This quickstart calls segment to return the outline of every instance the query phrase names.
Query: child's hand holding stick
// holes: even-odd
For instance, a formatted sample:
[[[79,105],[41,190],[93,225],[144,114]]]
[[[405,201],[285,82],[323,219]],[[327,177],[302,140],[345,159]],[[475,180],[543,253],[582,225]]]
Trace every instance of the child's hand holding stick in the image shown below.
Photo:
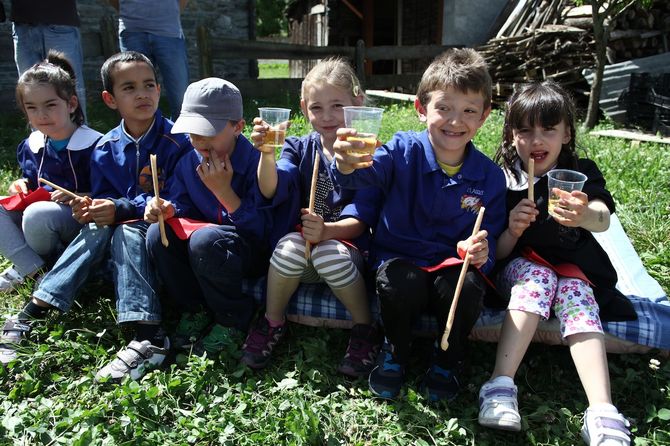
[[[528,162],[528,198],[529,200],[534,202],[534,159],[531,157]]]
[[[442,336],[440,345],[443,351],[447,350],[449,345],[448,338],[452,327],[459,298],[470,262],[471,258],[470,254],[466,253],[458,280],[448,316],[444,332]],[[481,206],[473,229],[472,236],[475,236],[479,231],[485,210],[485,208]]]
[[[313,164],[313,170],[311,180],[309,200],[309,204],[308,209],[309,213],[313,213],[314,211],[316,187],[318,176],[318,171],[320,159],[319,152],[315,149],[314,159]],[[306,241],[305,252],[305,258],[309,260],[311,253],[311,243],[308,241]]]
[[[150,154],[150,161],[152,177],[154,193],[156,201],[159,207],[161,206],[162,202],[159,195],[158,170],[157,167],[156,158],[156,154]],[[162,212],[158,217],[159,228],[161,237],[161,241],[164,247],[168,247],[169,243],[166,236],[164,218]]]

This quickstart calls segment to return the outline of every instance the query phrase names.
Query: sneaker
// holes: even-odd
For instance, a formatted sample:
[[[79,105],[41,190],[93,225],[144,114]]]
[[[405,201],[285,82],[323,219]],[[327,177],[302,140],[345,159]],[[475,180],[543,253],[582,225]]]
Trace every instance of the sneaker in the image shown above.
[[[585,414],[583,427],[581,432],[583,440],[590,446],[630,446],[630,423],[618,411],[613,405],[607,405],[602,408],[596,409],[590,407]]]
[[[457,396],[460,389],[459,374],[460,376],[460,364],[457,368],[451,369],[446,369],[434,363],[425,374],[422,385],[424,391],[428,394],[428,398],[430,402],[450,401],[454,400]]]
[[[190,349],[193,345],[201,336],[203,332],[211,322],[211,320],[208,314],[203,312],[196,313],[184,313],[178,322],[173,339],[173,347],[177,349]]]
[[[271,358],[272,351],[276,344],[282,339],[286,332],[286,328],[285,324],[278,327],[271,327],[268,322],[265,316],[262,315],[258,320],[255,326],[250,332],[245,341],[242,347],[243,355],[240,361],[253,369],[261,369],[267,366]]]
[[[377,365],[374,367],[369,376],[369,390],[377,397],[388,399],[394,399],[399,395],[405,378],[405,365],[398,362],[393,355],[393,346],[386,338],[377,358]]]
[[[478,418],[479,424],[486,427],[511,431],[520,431],[521,427],[521,417],[518,410],[517,393],[517,387],[514,385],[506,385],[492,380],[485,383],[481,388],[479,392],[479,405],[480,409]]]
[[[12,290],[25,281],[25,277],[18,272],[13,265],[3,271],[0,275],[0,292],[7,292]]]
[[[337,369],[338,372],[356,378],[369,374],[374,362],[379,349],[379,337],[377,329],[373,325],[359,324],[355,324],[351,330],[348,347],[344,357]]]
[[[22,340],[26,338],[32,328],[30,321],[19,321],[17,317],[14,316],[7,319],[2,329],[2,333],[0,337],[0,364],[6,365],[17,358],[17,349]]]
[[[98,371],[95,377],[96,381],[109,380],[117,382],[126,376],[130,376],[131,379],[138,380],[151,369],[157,368],[162,364],[166,357],[170,347],[170,343],[168,337],[164,337],[163,346],[152,345],[149,340],[145,340],[141,341],[133,340],[124,348],[117,353],[117,357]]]
[[[210,356],[215,355],[225,350],[238,347],[241,340],[242,333],[238,329],[224,326],[219,324],[215,324],[207,335],[193,345],[193,353],[199,356],[203,355],[206,352]]]

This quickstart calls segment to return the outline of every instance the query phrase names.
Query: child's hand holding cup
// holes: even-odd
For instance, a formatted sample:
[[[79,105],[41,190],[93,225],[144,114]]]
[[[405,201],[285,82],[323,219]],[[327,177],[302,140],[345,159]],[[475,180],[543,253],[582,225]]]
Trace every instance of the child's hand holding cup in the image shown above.
[[[555,169],[547,172],[548,180],[548,189],[549,193],[548,206],[548,210],[549,214],[555,217],[562,218],[555,211],[555,207],[562,207],[558,204],[565,193],[571,194],[574,191],[581,191],[588,177],[581,172],[565,169]]]
[[[286,135],[286,131],[289,126],[290,109],[270,107],[259,108],[261,120],[270,127],[265,132],[260,150],[263,152],[270,152],[274,153],[283,147]]]
[[[352,155],[372,155],[377,147],[377,139],[381,125],[383,110],[382,108],[358,106],[343,106],[344,114],[345,127],[356,130],[356,135],[347,137],[347,141],[354,142],[359,141],[364,143],[363,148],[357,149],[351,149],[347,152]]]

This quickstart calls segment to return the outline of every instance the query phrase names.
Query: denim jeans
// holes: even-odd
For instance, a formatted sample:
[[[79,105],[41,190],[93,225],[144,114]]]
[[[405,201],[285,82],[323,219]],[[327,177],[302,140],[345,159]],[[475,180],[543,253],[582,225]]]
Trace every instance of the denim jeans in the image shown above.
[[[77,294],[94,271],[100,268],[109,253],[113,266],[113,276],[117,302],[118,323],[141,321],[160,321],[161,317],[160,303],[154,289],[155,275],[148,259],[145,237],[148,225],[142,221],[116,226],[107,226],[99,228],[92,224],[84,226],[77,237],[70,244],[58,260],[52,270],[47,273],[33,296],[64,312],[70,309]]]
[[[158,68],[163,79],[162,83],[170,106],[171,118],[174,122],[179,115],[184,94],[189,82],[188,63],[185,41],[184,37],[178,38],[161,36],[144,32],[132,32],[125,30],[119,34],[119,42],[121,51],[137,51],[149,57]]]
[[[86,117],[86,94],[83,73],[83,55],[79,27],[60,25],[30,25],[14,23],[12,29],[14,48],[15,62],[20,75],[35,64],[45,59],[50,48],[63,52],[72,65],[75,73],[77,94],[85,117]]]
[[[258,277],[267,272],[268,264],[268,255],[266,249],[241,237],[233,226],[214,226],[202,228],[194,232],[188,240],[181,240],[174,233],[170,227],[166,225],[166,233],[169,243],[167,249],[162,245],[158,225],[152,225],[149,229],[147,237],[147,246],[160,278],[164,284],[171,300],[182,311],[195,312],[202,306],[213,313],[216,321],[224,326],[235,327],[246,332],[254,310],[253,298],[242,293],[242,278]]]

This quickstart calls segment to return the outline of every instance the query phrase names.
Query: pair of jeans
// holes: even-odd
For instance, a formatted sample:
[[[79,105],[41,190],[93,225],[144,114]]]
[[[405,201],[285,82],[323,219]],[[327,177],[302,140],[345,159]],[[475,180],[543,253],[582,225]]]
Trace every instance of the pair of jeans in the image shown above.
[[[51,270],[45,276],[33,296],[64,312],[70,309],[79,291],[93,273],[98,270],[109,255],[113,268],[113,278],[116,295],[117,318],[119,323],[146,321],[156,322],[161,320],[161,310],[160,303],[155,291],[155,274],[147,256],[146,243],[147,223],[140,221],[122,225],[98,227],[92,223],[84,226],[78,235],[69,245]]]
[[[189,82],[188,63],[185,40],[183,36],[178,38],[161,36],[145,32],[138,32],[123,30],[119,36],[120,51],[137,51],[149,57],[158,68],[163,79],[162,83],[170,106],[171,118],[174,122],[179,115],[184,94]]]
[[[81,225],[71,217],[71,207],[59,203],[48,201],[40,201],[30,205],[23,211],[9,211],[0,206],[0,253],[14,264],[17,271],[24,276],[29,275],[48,264],[52,264],[64,248],[79,232]]]
[[[397,361],[406,364],[409,358],[413,324],[424,312],[428,312],[437,318],[440,338],[444,329],[453,298],[461,267],[450,267],[431,272],[426,272],[406,259],[394,258],[382,264],[376,274],[376,287],[380,302],[382,320],[386,337],[393,345]],[[449,369],[456,367],[466,357],[468,337],[481,311],[486,288],[484,278],[471,266],[465,278],[456,309],[453,325],[448,339],[449,347],[446,352],[438,348],[434,360],[437,365]]]
[[[15,62],[20,75],[35,64],[45,59],[50,48],[63,52],[71,64],[75,74],[76,88],[79,102],[86,119],[86,92],[83,71],[83,55],[79,28],[74,26],[60,25],[33,25],[13,23],[12,32],[14,47]]]
[[[254,311],[253,297],[242,294],[242,279],[258,277],[268,272],[268,257],[267,249],[241,236],[234,226],[212,226],[198,229],[186,240],[179,239],[167,224],[166,233],[169,244],[167,248],[162,245],[158,225],[154,224],[149,229],[147,237],[147,246],[160,279],[165,286],[168,296],[180,311],[195,312],[203,307],[212,312],[217,323],[230,327],[234,327],[246,332]]]

